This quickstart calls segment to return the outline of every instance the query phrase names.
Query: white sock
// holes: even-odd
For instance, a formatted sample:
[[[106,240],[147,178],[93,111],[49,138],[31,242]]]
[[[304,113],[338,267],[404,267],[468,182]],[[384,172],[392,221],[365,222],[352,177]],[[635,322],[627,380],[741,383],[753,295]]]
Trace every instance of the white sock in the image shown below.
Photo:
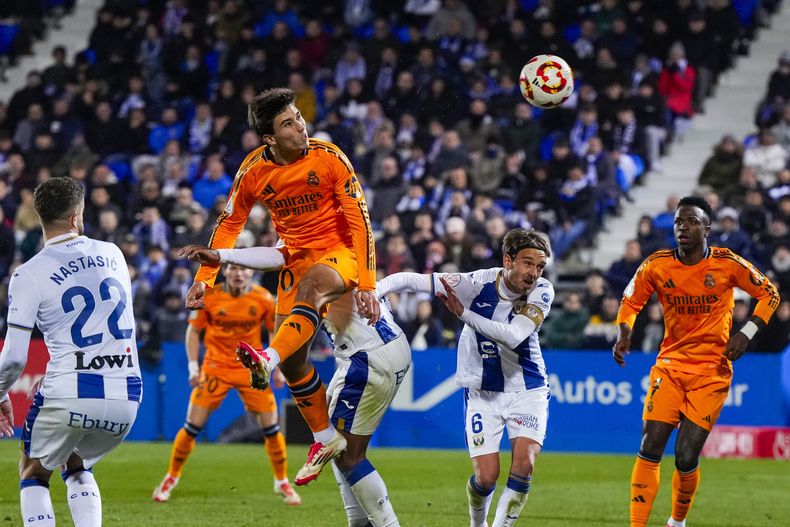
[[[520,514],[527,500],[531,478],[530,476],[525,477],[515,476],[511,473],[506,488],[500,497],[498,502],[495,519],[492,527],[510,527],[514,525]]]
[[[485,526],[488,511],[493,495],[495,487],[487,490],[480,487],[472,475],[467,483],[466,489],[469,505],[470,527],[481,527]]]
[[[20,505],[24,525],[34,527],[54,527],[56,524],[49,490],[49,486],[47,482],[35,479],[29,479],[20,481]]]
[[[323,430],[313,433],[314,439],[315,442],[319,442],[325,445],[329,442],[334,439],[337,434],[337,430],[331,426]]]
[[[382,478],[370,461],[366,459],[343,473],[357,500],[366,513],[373,527],[399,527],[399,522],[396,516],[389,498],[387,488]]]
[[[686,525],[686,521],[685,519],[681,520],[676,520],[670,516],[670,517],[667,521],[667,526],[672,527],[685,527]]]
[[[333,470],[343,501],[348,520],[348,527],[364,527],[369,524],[367,513],[362,508],[347,482],[342,472],[337,467],[334,461],[331,462]]]
[[[102,505],[100,491],[92,472],[84,470],[66,476],[65,481],[67,488],[67,499],[71,512],[75,527],[100,527],[102,523]]]
[[[281,361],[279,354],[273,347],[268,347],[263,350],[263,354],[269,357],[269,359],[267,362],[269,366],[269,371],[273,371],[273,370]]]

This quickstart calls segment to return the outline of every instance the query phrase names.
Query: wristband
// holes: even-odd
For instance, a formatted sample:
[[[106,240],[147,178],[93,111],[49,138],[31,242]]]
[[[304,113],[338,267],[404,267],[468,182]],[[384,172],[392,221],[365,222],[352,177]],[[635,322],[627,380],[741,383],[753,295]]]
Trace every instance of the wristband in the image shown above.
[[[750,341],[754,337],[758,330],[757,325],[751,320],[744,324],[744,325],[740,330],[741,334],[742,332]]]
[[[188,365],[189,377],[191,378],[199,375],[200,369],[199,365],[197,360],[189,360]]]

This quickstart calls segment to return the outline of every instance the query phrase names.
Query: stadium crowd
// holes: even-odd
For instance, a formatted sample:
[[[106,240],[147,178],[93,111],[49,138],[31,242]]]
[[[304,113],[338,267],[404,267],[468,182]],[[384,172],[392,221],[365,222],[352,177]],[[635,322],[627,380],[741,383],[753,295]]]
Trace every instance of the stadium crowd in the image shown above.
[[[139,334],[152,357],[160,341],[183,340],[187,315],[181,303],[194,275],[191,264],[174,256],[181,246],[208,241],[213,222],[224,207],[237,165],[261,142],[246,125],[246,103],[262,89],[289,86],[313,136],[333,141],[350,157],[365,188],[376,235],[379,272],[472,270],[501,264],[501,240],[509,227],[533,227],[549,234],[556,263],[579,247],[594,244],[608,214],[617,214],[630,202],[629,189],[646,177],[661,177],[661,156],[681,137],[738,54],[748,53],[749,41],[778,2],[605,0],[580,2],[523,0],[464,2],[457,0],[353,1],[320,3],[275,1],[109,0],[99,12],[85,50],[53,49],[50,67],[28,73],[26,85],[0,106],[0,281],[41,247],[41,234],[32,205],[32,188],[49,177],[73,177],[86,186],[85,228],[90,236],[120,245],[132,271]],[[725,135],[702,170],[699,190],[718,212],[712,244],[729,247],[760,265],[784,292],[790,289],[790,54],[782,54],[756,118],[759,133],[743,142]],[[547,348],[611,348],[617,334],[615,320],[620,295],[643,258],[655,249],[672,246],[672,218],[677,197],[671,196],[663,213],[642,218],[622,258],[605,271],[591,270],[578,290],[560,285],[562,304],[545,326]],[[573,66],[578,88],[560,109],[542,111],[527,104],[520,95],[517,76],[525,60],[538,53],[558,54]],[[415,350],[453,342],[461,323],[428,298],[402,295],[392,305]],[[790,330],[790,305],[785,301],[753,347],[767,352],[784,349]],[[646,308],[635,329],[635,349],[656,350],[663,332],[658,304]],[[257,207],[240,240],[245,245],[273,245],[276,239],[265,209]],[[738,300],[734,327],[748,316],[750,305]],[[268,272],[261,280],[271,287],[277,276]],[[0,313],[5,310],[5,294],[0,295]]]

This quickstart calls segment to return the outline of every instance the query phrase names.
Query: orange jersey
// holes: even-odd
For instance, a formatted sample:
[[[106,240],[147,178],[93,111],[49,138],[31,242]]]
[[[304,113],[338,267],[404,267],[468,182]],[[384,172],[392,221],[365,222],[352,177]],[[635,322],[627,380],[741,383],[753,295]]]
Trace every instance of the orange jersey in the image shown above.
[[[664,312],[665,336],[658,355],[657,364],[691,373],[713,373],[719,366],[731,370],[730,362],[723,356],[732,324],[732,312],[734,305],[733,288],[739,287],[758,300],[753,314],[767,323],[780,302],[777,290],[769,280],[750,263],[726,248],[710,247],[706,257],[691,267],[680,262],[674,250],[657,251],[644,260],[624,293],[617,321],[632,327],[635,319],[652,294],[656,292]]]
[[[226,206],[208,243],[211,248],[232,248],[247,219],[250,210],[256,202],[262,203],[269,211],[277,234],[288,249],[326,249],[342,245],[354,250],[359,270],[359,290],[375,290],[375,250],[373,234],[364,195],[351,164],[343,152],[331,143],[310,139],[307,150],[301,158],[286,166],[276,164],[268,147],[260,147],[248,155],[237,174]],[[194,280],[213,285],[219,267],[201,266]]]
[[[244,341],[258,349],[262,347],[261,330],[262,324],[270,332],[274,330],[275,302],[273,295],[261,286],[253,285],[249,291],[238,296],[231,295],[223,285],[206,291],[204,309],[193,311],[189,323],[196,330],[205,330],[204,342],[206,349],[204,364],[223,367],[237,368],[241,364],[236,360],[235,347],[238,341]]]

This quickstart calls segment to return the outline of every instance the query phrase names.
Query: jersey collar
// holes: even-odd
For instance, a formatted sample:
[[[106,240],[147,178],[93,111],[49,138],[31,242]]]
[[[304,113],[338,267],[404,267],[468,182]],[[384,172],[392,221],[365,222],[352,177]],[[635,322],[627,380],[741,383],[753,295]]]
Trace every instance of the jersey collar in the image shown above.
[[[80,235],[73,232],[69,232],[58,236],[53,237],[49,239],[45,242],[45,246],[48,246],[63,243],[70,241],[79,237]]]

